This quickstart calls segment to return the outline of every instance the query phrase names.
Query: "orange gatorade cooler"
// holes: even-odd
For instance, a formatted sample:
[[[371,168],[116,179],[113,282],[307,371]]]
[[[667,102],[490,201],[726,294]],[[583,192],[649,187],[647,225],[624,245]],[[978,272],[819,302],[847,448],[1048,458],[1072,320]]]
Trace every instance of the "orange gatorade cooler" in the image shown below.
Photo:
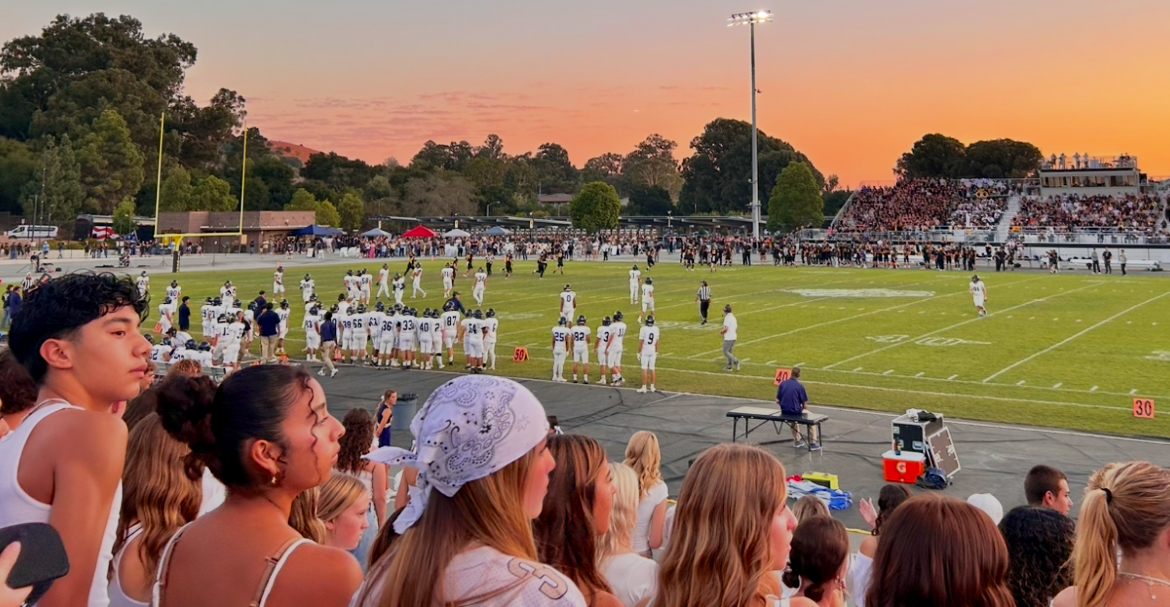
[[[883,460],[884,480],[893,482],[913,484],[925,469],[925,456],[920,453],[908,451],[897,453],[891,450],[883,453]]]

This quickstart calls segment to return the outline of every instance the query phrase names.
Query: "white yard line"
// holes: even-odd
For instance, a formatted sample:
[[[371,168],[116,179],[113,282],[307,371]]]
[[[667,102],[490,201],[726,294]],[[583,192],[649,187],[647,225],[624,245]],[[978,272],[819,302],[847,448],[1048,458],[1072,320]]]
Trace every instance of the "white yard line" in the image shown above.
[[[1086,285],[1086,286],[1054,294],[1040,299],[1036,299],[990,314],[984,318],[977,317],[964,321],[899,342],[845,359],[823,367],[827,370],[846,363],[850,362],[897,347],[934,335],[955,329],[971,323],[983,321],[987,318],[1029,305],[1045,301],[1052,298],[1076,292],[1080,290],[1091,288],[1096,285]],[[1028,280],[1014,282],[1007,286],[1015,285]]]
[[[983,382],[986,383],[1007,372],[1036,358],[1054,350],[1124,315],[1148,304],[1170,295],[1170,291],[1146,300],[1095,324],[1051,346],[1022,359],[1012,364],[984,379]]]

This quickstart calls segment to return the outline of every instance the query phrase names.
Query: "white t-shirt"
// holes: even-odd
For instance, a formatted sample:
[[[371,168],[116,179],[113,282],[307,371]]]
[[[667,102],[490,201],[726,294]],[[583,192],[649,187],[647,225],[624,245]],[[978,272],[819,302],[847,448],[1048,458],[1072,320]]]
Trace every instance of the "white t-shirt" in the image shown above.
[[[726,330],[723,336],[724,340],[737,340],[737,332],[738,324],[737,320],[732,313],[727,313],[724,318],[723,326]]]
[[[637,521],[633,538],[633,547],[636,552],[643,553],[650,550],[649,539],[651,520],[654,510],[668,498],[668,490],[665,482],[660,480],[652,487],[647,495],[639,501],[637,512]]]
[[[633,553],[628,553],[609,558],[602,562],[600,568],[602,573],[610,584],[614,594],[626,607],[633,607],[645,599],[650,599],[648,603],[653,601],[657,591],[658,564],[652,560]]]
[[[444,593],[446,599],[454,602],[500,590],[500,594],[475,602],[476,607],[587,607],[586,602],[581,592],[573,582],[552,567],[505,555],[489,547],[484,546],[463,552],[452,559],[445,570]],[[382,582],[386,576],[377,574],[367,577],[368,593],[364,587],[357,596],[367,595],[363,599],[355,603],[355,607],[377,607],[381,606]]]

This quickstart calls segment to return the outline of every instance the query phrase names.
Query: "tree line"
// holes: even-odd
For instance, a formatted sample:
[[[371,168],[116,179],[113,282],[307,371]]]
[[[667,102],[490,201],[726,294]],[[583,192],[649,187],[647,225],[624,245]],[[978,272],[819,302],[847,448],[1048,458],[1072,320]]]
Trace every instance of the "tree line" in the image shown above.
[[[751,193],[751,124],[718,117],[689,143],[689,156],[681,159],[678,143],[653,133],[625,153],[611,152],[589,159],[578,169],[563,146],[549,141],[532,152],[509,153],[499,135],[489,134],[481,144],[427,141],[406,165],[391,158],[377,165],[331,153],[315,153],[305,163],[278,155],[257,126],[246,126],[246,99],[234,90],[222,89],[203,105],[183,93],[184,77],[199,56],[195,45],[171,33],[148,38],[137,18],[96,13],[85,17],[58,16],[38,34],[14,38],[0,48],[0,211],[32,215],[36,204],[54,222],[66,222],[81,214],[153,215],[157,191],[165,211],[238,209],[242,187],[245,210],[314,210],[320,223],[355,231],[377,216],[512,214],[546,216],[551,208],[539,204],[539,194],[581,194],[587,184],[604,183],[627,205],[618,209],[624,215],[749,214]],[[759,132],[759,198],[770,206],[784,170],[801,165],[800,191],[817,195],[824,213],[834,213],[849,196],[833,175],[825,177],[804,154],[785,141]],[[923,173],[927,161],[907,163],[906,173]],[[159,186],[160,120],[163,116],[161,178]],[[815,225],[820,223],[810,210],[801,220]]]

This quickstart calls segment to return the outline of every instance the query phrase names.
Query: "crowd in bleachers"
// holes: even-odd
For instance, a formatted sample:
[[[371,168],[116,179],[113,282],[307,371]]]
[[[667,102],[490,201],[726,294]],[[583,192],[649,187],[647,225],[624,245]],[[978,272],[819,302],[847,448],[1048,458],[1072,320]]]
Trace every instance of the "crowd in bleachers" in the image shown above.
[[[859,508],[873,532],[853,554],[845,528],[816,496],[807,496],[789,507],[789,480],[782,462],[762,448],[730,443],[709,448],[694,460],[672,505],[662,476],[660,446],[653,432],[634,433],[619,464],[593,437],[563,433],[534,394],[516,381],[488,375],[459,376],[433,391],[409,426],[417,442],[410,450],[386,445],[393,406],[352,410],[340,422],[330,414],[322,386],[300,366],[251,366],[216,384],[192,360],[173,367],[161,384],[149,388],[148,345],[135,331],[143,305],[131,280],[78,273],[36,288],[14,320],[9,349],[0,353],[0,527],[30,522],[49,523],[61,534],[71,568],[38,603],[43,607],[201,607],[212,605],[348,607],[429,607],[437,605],[555,607],[844,607],[849,596],[860,607],[948,606],[953,607],[1099,607],[1166,604],[1170,594],[1170,470],[1143,462],[1107,465],[1090,477],[1077,524],[1067,517],[1075,502],[1064,473],[1036,465],[1022,481],[1028,504],[1007,511],[988,493],[964,501],[891,484]],[[31,591],[0,586],[0,607],[18,607]],[[7,579],[18,550],[10,547],[0,560],[0,581]],[[410,471],[393,487],[389,466]]]
[[[951,204],[957,190],[953,182],[947,180],[918,179],[899,182],[893,187],[864,187],[858,191],[840,223],[839,228],[858,231],[913,231],[930,230],[947,225]]]
[[[1013,219],[1013,226],[1026,229],[1052,229],[1059,231],[1096,228],[1153,234],[1165,229],[1166,219],[1163,213],[1160,199],[1156,196],[1144,194],[1123,196],[1089,195],[1079,196],[1073,195],[1053,196],[1043,199],[1033,196],[1025,197],[1021,202],[1021,209]]]

